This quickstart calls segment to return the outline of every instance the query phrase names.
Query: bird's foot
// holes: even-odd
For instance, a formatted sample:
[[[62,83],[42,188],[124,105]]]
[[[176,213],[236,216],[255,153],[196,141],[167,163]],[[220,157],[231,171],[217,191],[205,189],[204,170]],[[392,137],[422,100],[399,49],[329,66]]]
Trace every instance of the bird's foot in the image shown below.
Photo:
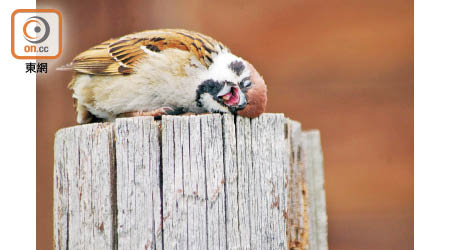
[[[126,112],[119,115],[118,117],[122,118],[125,117],[131,117],[146,116],[161,117],[162,115],[166,115],[170,114],[175,111],[173,108],[169,107],[163,107],[150,111],[138,111]]]
[[[184,112],[186,113],[182,113],[181,116],[190,116],[199,115],[197,113],[189,112]]]

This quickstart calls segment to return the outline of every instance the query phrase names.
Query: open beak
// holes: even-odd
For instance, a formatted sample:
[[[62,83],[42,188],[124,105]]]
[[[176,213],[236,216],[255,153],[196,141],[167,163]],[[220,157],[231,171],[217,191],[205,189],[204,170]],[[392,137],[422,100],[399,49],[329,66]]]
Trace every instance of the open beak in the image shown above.
[[[222,99],[227,106],[237,106],[239,107],[244,105],[247,103],[246,98],[244,94],[239,88],[237,85],[229,86],[231,85],[225,84],[221,91],[217,94],[217,97]]]

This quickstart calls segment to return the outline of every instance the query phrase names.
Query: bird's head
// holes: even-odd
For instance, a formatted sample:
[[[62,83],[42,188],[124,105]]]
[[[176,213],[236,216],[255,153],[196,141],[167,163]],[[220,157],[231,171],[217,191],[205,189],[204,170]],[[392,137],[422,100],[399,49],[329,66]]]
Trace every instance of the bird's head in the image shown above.
[[[197,105],[202,107],[210,112],[214,112],[238,114],[247,117],[256,117],[264,112],[267,100],[266,87],[265,82],[253,66],[241,58],[237,57],[232,54],[223,54],[217,56],[205,75],[204,79],[197,89]]]

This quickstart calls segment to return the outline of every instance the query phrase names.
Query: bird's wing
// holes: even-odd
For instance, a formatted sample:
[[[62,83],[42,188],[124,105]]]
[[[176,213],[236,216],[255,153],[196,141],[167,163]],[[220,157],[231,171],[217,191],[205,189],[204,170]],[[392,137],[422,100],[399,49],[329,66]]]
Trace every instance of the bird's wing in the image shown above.
[[[196,32],[178,29],[169,29],[167,30],[151,30],[124,36],[117,39],[111,39],[89,49],[76,56],[71,63],[61,68],[63,70],[73,70],[80,73],[99,75],[117,75],[134,73],[135,66],[139,61],[147,56],[151,56],[150,51],[157,53],[164,51],[166,49],[177,49],[190,52],[194,56],[207,68],[213,61],[213,55],[220,50],[228,50],[223,44],[209,37]]]

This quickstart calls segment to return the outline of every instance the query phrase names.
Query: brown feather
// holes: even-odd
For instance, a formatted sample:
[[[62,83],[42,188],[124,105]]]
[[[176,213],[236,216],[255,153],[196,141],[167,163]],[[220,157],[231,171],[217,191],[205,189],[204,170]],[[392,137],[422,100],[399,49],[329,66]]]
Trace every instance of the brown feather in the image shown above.
[[[251,80],[253,83],[253,87],[247,92],[248,102],[247,106],[243,110],[238,111],[238,115],[253,118],[257,117],[264,112],[266,107],[267,101],[267,87],[263,78],[250,63],[246,62],[247,65],[250,69],[251,73]]]
[[[164,30],[151,30],[127,35],[117,39],[111,39],[93,47],[81,53],[69,64],[61,68],[62,70],[72,69],[79,73],[99,75],[117,75],[134,73],[135,66],[144,58],[149,55],[141,47],[143,46],[155,52],[160,52],[167,49],[177,49],[190,52],[194,56],[207,68],[212,62],[213,54],[218,53],[216,50],[218,46],[221,49],[227,49],[223,44],[217,41],[212,38],[199,33],[180,29],[166,29]]]

